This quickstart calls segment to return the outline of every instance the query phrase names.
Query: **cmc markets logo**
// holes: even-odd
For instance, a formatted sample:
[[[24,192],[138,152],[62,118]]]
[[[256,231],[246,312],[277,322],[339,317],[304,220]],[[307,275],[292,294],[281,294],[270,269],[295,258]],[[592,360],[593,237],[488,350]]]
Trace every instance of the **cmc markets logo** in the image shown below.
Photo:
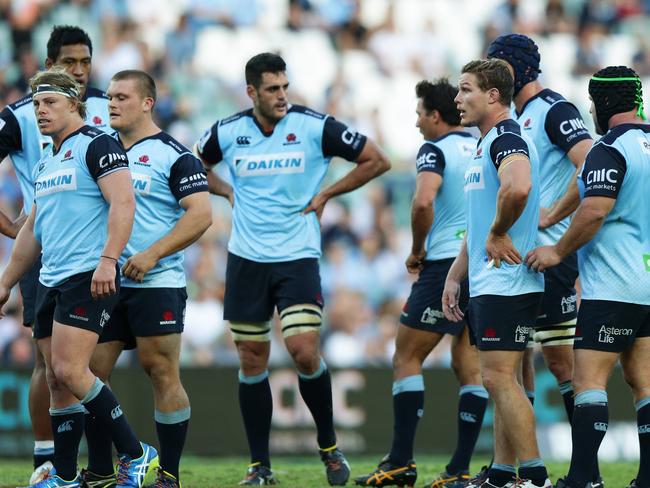
[[[560,125],[560,130],[562,134],[567,135],[574,131],[581,130],[587,130],[586,126],[581,118],[575,118],[569,120],[563,121]]]

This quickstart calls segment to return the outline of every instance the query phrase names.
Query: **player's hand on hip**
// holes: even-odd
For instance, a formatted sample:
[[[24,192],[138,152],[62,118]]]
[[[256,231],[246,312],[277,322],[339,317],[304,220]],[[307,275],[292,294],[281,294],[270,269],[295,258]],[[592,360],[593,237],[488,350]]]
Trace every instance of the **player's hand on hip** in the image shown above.
[[[1,285],[0,286],[0,318],[3,318],[5,315],[4,310],[4,306],[9,299],[11,290],[5,286]]]
[[[423,268],[423,262],[427,252],[421,251],[419,252],[411,252],[411,253],[406,260],[405,263],[408,273],[416,274],[420,272]]]
[[[123,275],[132,280],[138,282],[143,282],[145,274],[155,266],[158,260],[154,255],[146,251],[143,251],[128,258],[122,269]]]
[[[508,234],[496,234],[491,231],[488,235],[486,243],[486,248],[488,260],[494,260],[494,267],[499,268],[502,260],[511,265],[522,264],[522,257],[514,246],[510,237]]]
[[[101,257],[98,265],[93,274],[91,284],[91,295],[93,299],[102,299],[114,294],[117,292],[116,281],[116,276],[115,261],[107,258]]]
[[[302,214],[305,215],[311,212],[315,212],[319,220],[320,219],[324,209],[326,202],[327,204],[328,198],[321,193],[314,196],[307,207],[303,210]]]
[[[560,263],[562,259],[557,251],[555,246],[541,246],[529,252],[526,256],[526,265],[530,268],[536,271],[542,272]]]
[[[451,279],[446,279],[445,285],[442,296],[442,308],[445,316],[449,321],[457,322],[463,319],[464,315],[459,306],[460,294],[461,290],[460,283]]]

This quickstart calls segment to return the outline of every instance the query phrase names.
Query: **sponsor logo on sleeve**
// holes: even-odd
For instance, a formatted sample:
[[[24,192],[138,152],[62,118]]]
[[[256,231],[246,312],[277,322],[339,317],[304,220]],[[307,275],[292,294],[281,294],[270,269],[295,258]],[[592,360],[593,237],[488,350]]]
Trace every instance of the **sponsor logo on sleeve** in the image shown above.
[[[199,172],[194,174],[190,176],[184,177],[179,181],[179,192],[187,191],[194,188],[201,187],[207,187],[207,176],[203,172]]]
[[[560,130],[563,135],[568,135],[575,131],[586,131],[587,129],[582,119],[580,118],[574,118],[567,120],[563,121],[560,125]]]
[[[35,183],[35,191],[36,197],[40,197],[54,193],[65,191],[74,191],[77,189],[76,174],[75,168],[66,168],[52,173],[40,176]]]
[[[99,159],[99,168],[104,169],[115,162],[120,162],[129,164],[125,154],[121,153],[110,153],[103,156]]]
[[[249,155],[235,158],[235,162],[237,170],[237,174],[242,177],[264,176],[271,175],[304,173],[305,169],[305,157],[304,152],[292,152],[290,153],[282,153],[258,155]]]

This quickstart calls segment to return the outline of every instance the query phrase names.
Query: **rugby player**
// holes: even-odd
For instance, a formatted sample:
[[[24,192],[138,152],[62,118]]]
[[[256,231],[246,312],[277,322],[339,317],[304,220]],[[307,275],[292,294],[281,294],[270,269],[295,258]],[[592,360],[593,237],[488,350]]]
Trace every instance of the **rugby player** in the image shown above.
[[[328,199],[356,189],[389,169],[390,163],[375,143],[329,116],[289,103],[286,64],[280,56],[262,52],[249,60],[245,70],[247,96],[253,101],[253,108],[223,119],[208,129],[196,145],[196,151],[208,169],[222,161],[227,165],[233,180],[234,189],[211,172],[208,176],[212,192],[234,199],[232,232],[228,247],[224,318],[229,321],[240,359],[239,390],[240,406],[251,454],[251,462],[243,485],[275,484],[269,454],[272,402],[267,369],[270,346],[271,320],[274,310],[278,310],[285,344],[296,365],[299,378],[299,390],[316,423],[319,450],[330,485],[344,485],[349,477],[349,465],[337,445],[333,423],[331,377],[328,369],[320,354],[320,330],[323,303],[320,281],[318,259],[321,255],[319,219]],[[333,184],[318,191],[331,159],[336,156],[358,163],[349,173]]]
[[[593,141],[576,107],[559,94],[542,86],[538,79],[540,60],[539,48],[531,38],[520,34],[509,34],[496,38],[488,47],[488,57],[502,59],[510,65],[515,80],[514,99],[514,117],[535,145],[540,158],[540,219],[538,239],[541,245],[554,245],[569,226],[566,203],[571,202],[571,213],[579,203],[576,178]],[[540,315],[536,323],[533,340],[541,345],[542,354],[549,369],[556,379],[561,393],[569,423],[572,419],[574,395],[572,383],[573,361],[573,342],[577,312],[577,301],[575,285],[578,274],[577,257],[574,253],[544,273],[545,288]],[[532,401],[535,394],[532,340],[524,357],[523,381],[527,394]],[[603,482],[597,466],[589,488],[603,487]]]
[[[140,362],[152,381],[155,403],[155,418],[160,448],[160,465],[157,476],[157,488],[176,488],[180,486],[179,465],[190,417],[190,402],[180,380],[179,360],[187,294],[182,250],[198,239],[211,224],[211,211],[206,174],[201,163],[192,153],[155,124],[152,117],[156,98],[156,83],[146,72],[128,69],[114,75],[108,88],[110,124],[128,155],[136,198],[136,210],[133,231],[119,261],[123,272],[119,301],[102,335],[91,362],[91,368],[102,380],[107,380],[122,349],[137,347]],[[81,475],[89,488],[113,487],[115,482],[110,435],[103,423],[94,422],[95,431],[88,438],[89,466]]]
[[[442,474],[428,486],[434,488],[460,488],[469,478],[469,465],[485,412],[488,394],[482,385],[476,349],[469,343],[467,327],[463,321],[451,322],[443,316],[441,299],[445,280],[451,264],[458,253],[465,233],[464,176],[477,140],[460,127],[460,117],[454,101],[457,90],[445,79],[436,82],[422,81],[416,85],[417,107],[417,126],[425,140],[418,153],[416,161],[417,179],[411,214],[412,250],[406,261],[407,271],[419,274],[402,313],[396,339],[396,349],[393,359],[394,372],[393,393],[394,428],[392,449],[373,473],[356,478],[356,484],[364,486],[413,485],[418,477],[413,459],[413,446],[418,420],[423,413],[424,401],[423,362],[446,334],[452,335],[452,366],[461,386],[458,413],[458,440],[454,455]],[[466,280],[461,293],[461,307],[465,309],[469,295]]]
[[[499,443],[495,443],[494,461],[484,482],[468,484],[485,488],[510,486],[551,488],[547,471],[539,455],[532,407],[517,379],[522,357],[539,310],[543,288],[543,278],[540,273],[532,272],[523,265],[521,256],[533,248],[536,240],[539,211],[539,162],[535,148],[508,113],[515,84],[507,64],[497,59],[473,61],[465,65],[459,80],[459,91],[455,100],[460,111],[462,126],[478,126],[481,137],[465,177],[465,190],[467,198],[467,238],[449,272],[443,294],[443,311],[449,320],[461,320],[464,315],[460,309],[459,297],[462,281],[469,275],[470,297],[468,309],[468,321],[478,349],[483,383],[495,403],[495,439],[502,438],[512,449],[512,453]],[[514,465],[519,460],[518,474]]]
[[[581,201],[568,229],[556,244],[535,249],[526,258],[527,265],[543,272],[578,250],[582,292],[574,347],[575,357],[574,377],[575,403],[572,426],[573,451],[568,475],[555,484],[560,488],[587,486],[596,462],[598,449],[608,427],[608,400],[606,387],[609,376],[619,359],[626,379],[632,390],[636,404],[640,451],[639,471],[628,488],[650,488],[650,310],[650,195],[647,191],[647,182],[650,177],[650,125],[645,123],[641,81],[635,71],[625,66],[610,66],[597,72],[589,81],[589,93],[592,103],[590,110],[598,133],[604,135],[590,150],[578,181]]]
[[[18,234],[9,264],[0,278],[0,305],[6,303],[11,289],[42,253],[42,265],[37,293],[34,336],[45,359],[47,380],[50,392],[50,413],[54,438],[54,467],[42,481],[31,486],[39,488],[79,488],[81,480],[77,472],[78,447],[82,435],[86,410],[108,424],[119,455],[118,486],[141,486],[150,464],[158,459],[156,450],[136,439],[115,396],[89,369],[89,362],[101,331],[109,319],[117,300],[119,287],[117,260],[127,242],[131,231],[135,204],[126,155],[118,143],[107,134],[85,125],[86,114],[78,83],[62,69],[38,72],[30,81],[38,129],[53,140],[34,170],[34,201],[28,219]]]
[[[44,147],[51,143],[51,138],[38,131],[31,94],[4,108],[0,115],[0,160],[10,155],[19,183],[23,198],[23,212],[20,218],[13,222],[0,212],[0,232],[14,238],[30,212],[34,197],[33,169],[43,154]],[[101,91],[87,86],[91,69],[92,43],[88,35],[77,26],[54,26],[47,44],[46,67],[61,66],[80,84],[80,92],[86,107],[86,124],[101,130],[108,130],[107,96]],[[30,479],[30,485],[43,478],[52,466],[54,447],[48,408],[49,404],[49,393],[46,380],[44,359],[35,346],[35,363],[30,383],[29,400],[29,409],[35,441],[34,448],[34,471]],[[19,282],[23,303],[23,324],[31,328],[34,323],[34,310],[40,263],[40,258]]]

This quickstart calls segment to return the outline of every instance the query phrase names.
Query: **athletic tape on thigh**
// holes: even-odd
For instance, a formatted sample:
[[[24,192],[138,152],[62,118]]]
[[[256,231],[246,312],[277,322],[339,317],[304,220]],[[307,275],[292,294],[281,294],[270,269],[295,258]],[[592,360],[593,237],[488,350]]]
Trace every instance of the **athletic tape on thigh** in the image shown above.
[[[231,321],[229,325],[234,341],[249,341],[266,342],[270,341],[270,332],[271,330],[269,322],[254,323],[236,322]]]
[[[575,336],[576,319],[571,319],[571,320],[553,325],[536,328],[533,337],[535,342],[537,342],[544,346],[573,345]]]
[[[322,312],[319,306],[312,304],[299,304],[288,307],[282,311],[280,315],[281,321],[282,333],[285,338],[291,336],[320,329],[322,321]]]

